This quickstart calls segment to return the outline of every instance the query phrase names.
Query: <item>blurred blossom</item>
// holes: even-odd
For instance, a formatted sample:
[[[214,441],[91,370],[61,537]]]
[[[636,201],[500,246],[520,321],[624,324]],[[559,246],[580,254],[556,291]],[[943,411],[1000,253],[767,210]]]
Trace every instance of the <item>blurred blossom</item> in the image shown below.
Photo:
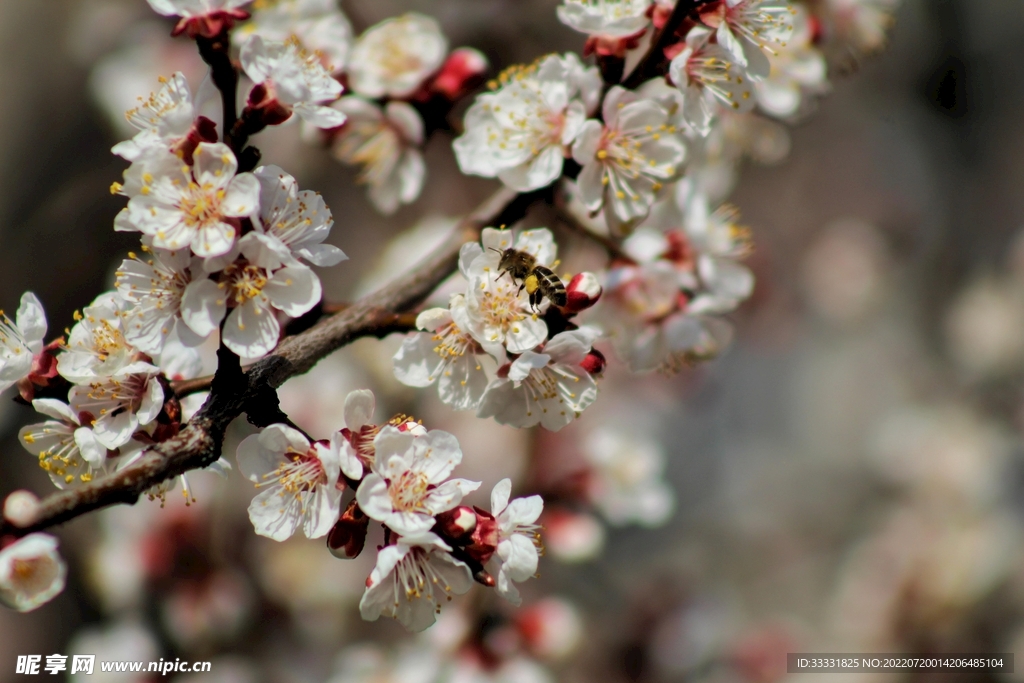
[[[90,654],[97,658],[92,675],[78,673],[70,679],[78,683],[140,683],[150,680],[150,675],[145,673],[115,672],[102,672],[98,664],[102,661],[156,661],[159,657],[160,649],[154,634],[136,617],[129,616],[105,626],[84,628],[73,637],[67,647],[67,655]]]
[[[856,219],[845,219],[829,225],[808,249],[802,264],[802,282],[804,292],[814,311],[833,324],[848,325],[857,323],[879,303],[884,291],[887,261],[885,244],[875,227]]]
[[[1024,288],[1018,283],[1004,278],[998,279],[989,277],[974,281],[956,295],[950,305],[944,322],[948,349],[955,363],[974,379],[989,379],[1019,369],[1024,363],[1024,335],[1020,334],[1024,326]]]
[[[542,516],[540,521],[545,531],[544,537],[545,547],[555,559],[568,563],[586,562],[595,558],[604,547],[606,534],[604,528],[596,518],[588,514],[573,512],[558,508],[551,508]]]

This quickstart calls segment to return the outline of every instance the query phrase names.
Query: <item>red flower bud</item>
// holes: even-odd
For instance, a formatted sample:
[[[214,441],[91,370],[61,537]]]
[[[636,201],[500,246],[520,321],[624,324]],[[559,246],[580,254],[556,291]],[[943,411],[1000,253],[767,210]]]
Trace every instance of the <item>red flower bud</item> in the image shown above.
[[[471,536],[472,543],[466,546],[465,550],[470,557],[483,565],[489,560],[496,550],[498,542],[498,527],[494,516],[474,506],[476,517],[476,526]]]
[[[236,20],[247,20],[250,16],[248,12],[238,9],[217,10],[203,14],[199,16],[181,18],[173,30],[171,36],[177,36],[185,32],[188,37],[194,39],[200,36],[211,39],[232,28]]]
[[[485,56],[479,51],[472,48],[464,47],[456,50],[451,53],[437,74],[427,86],[428,93],[440,95],[451,101],[458,100],[482,83],[489,65]]]
[[[477,516],[473,509],[467,506],[459,506],[454,509],[441,513],[436,516],[435,530],[442,536],[457,541],[470,535],[475,531],[477,524]]]
[[[592,349],[579,365],[592,376],[600,376],[603,372],[607,364],[606,359],[602,353],[596,349]]]
[[[589,272],[583,272],[575,275],[570,282],[566,289],[567,297],[567,302],[563,309],[566,313],[577,313],[590,307],[597,303],[603,291],[596,275]]]
[[[369,519],[358,506],[357,501],[353,499],[332,528],[327,537],[327,546],[332,555],[340,559],[353,559],[361,553],[365,544]]]

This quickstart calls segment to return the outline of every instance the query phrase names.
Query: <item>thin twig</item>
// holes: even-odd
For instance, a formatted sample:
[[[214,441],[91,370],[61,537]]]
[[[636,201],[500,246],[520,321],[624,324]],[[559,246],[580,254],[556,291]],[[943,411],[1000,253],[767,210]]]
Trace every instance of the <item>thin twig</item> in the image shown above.
[[[262,403],[290,377],[307,372],[321,359],[359,337],[386,335],[405,322],[401,313],[413,309],[456,269],[459,250],[465,242],[478,239],[480,230],[487,225],[512,224],[521,218],[532,203],[550,195],[546,190],[521,195],[502,187],[460,223],[445,242],[415,268],[375,293],[363,298],[341,312],[322,320],[306,331],[283,340],[273,354],[255,363],[245,372],[219,373],[211,383],[211,394],[197,414],[175,437],[154,445],[137,461],[121,470],[73,489],[55,493],[43,499],[34,524],[19,528],[6,521],[0,522],[0,536],[18,537],[68,521],[89,512],[121,503],[131,504],[152,487],[187,471],[210,466],[220,457],[226,428],[235,418],[247,411],[259,414]]]

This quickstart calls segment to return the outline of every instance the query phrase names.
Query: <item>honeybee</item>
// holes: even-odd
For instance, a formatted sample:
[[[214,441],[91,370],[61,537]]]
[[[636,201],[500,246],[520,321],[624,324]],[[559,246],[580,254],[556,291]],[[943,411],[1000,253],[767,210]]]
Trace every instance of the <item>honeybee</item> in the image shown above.
[[[509,248],[502,251],[490,248],[501,255],[499,263],[499,278],[507,272],[513,280],[521,282],[519,291],[526,289],[531,304],[535,309],[542,301],[545,296],[555,305],[563,308],[567,302],[566,288],[558,276],[548,268],[536,263],[536,258],[527,252]]]

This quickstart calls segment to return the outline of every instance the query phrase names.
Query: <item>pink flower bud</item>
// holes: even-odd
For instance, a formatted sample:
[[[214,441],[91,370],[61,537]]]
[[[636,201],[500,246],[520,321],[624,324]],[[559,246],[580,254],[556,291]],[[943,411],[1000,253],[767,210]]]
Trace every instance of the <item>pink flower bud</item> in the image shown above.
[[[477,525],[477,516],[473,509],[467,506],[460,506],[453,509],[436,515],[436,525],[435,530],[442,536],[456,541],[473,533]]]
[[[194,39],[200,36],[209,39],[215,38],[233,27],[235,22],[248,19],[251,15],[244,10],[236,9],[229,9],[225,10],[215,10],[196,16],[182,17],[176,25],[171,34],[173,37],[184,33],[190,38]]]
[[[485,56],[476,49],[463,47],[453,51],[428,87],[428,92],[439,94],[451,101],[458,100],[482,82],[488,67],[488,62]]]
[[[35,520],[40,508],[39,500],[35,494],[26,490],[16,490],[8,495],[4,502],[3,511],[3,517],[16,527],[23,528],[32,524]]]
[[[352,500],[348,507],[329,532],[327,538],[327,546],[332,555],[340,559],[353,559],[361,553],[365,544],[369,519],[358,506],[356,500]]]
[[[591,349],[585,358],[580,362],[580,366],[592,376],[600,376],[603,372],[607,364],[606,359],[602,353],[596,349]]]
[[[589,272],[581,272],[573,277],[566,289],[567,297],[567,302],[563,309],[566,313],[577,313],[590,307],[597,303],[603,291],[596,275]]]
[[[474,508],[476,516],[476,526],[471,537],[472,543],[466,546],[465,550],[469,556],[483,565],[492,557],[497,548],[498,540],[498,527],[494,516],[478,508]]]

